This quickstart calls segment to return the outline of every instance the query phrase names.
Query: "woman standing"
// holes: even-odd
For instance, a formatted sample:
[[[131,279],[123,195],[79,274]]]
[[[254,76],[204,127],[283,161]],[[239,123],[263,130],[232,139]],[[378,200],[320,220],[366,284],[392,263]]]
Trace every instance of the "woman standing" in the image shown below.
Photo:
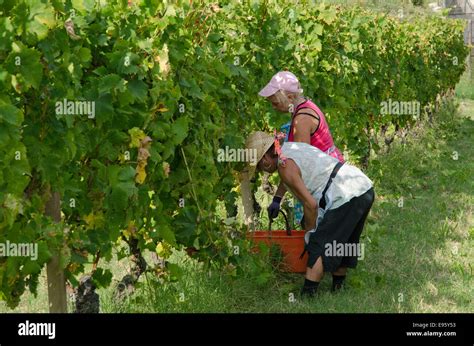
[[[274,75],[270,81],[258,94],[271,102],[274,109],[280,112],[292,112],[290,129],[287,137],[289,142],[301,142],[309,144],[317,148],[340,161],[344,163],[344,158],[340,151],[335,145],[323,112],[309,99],[302,95],[303,91],[298,80],[294,74],[288,71],[281,71]],[[270,218],[274,218],[278,215],[281,201],[286,191],[284,185],[280,183],[271,204],[268,208],[268,213]]]

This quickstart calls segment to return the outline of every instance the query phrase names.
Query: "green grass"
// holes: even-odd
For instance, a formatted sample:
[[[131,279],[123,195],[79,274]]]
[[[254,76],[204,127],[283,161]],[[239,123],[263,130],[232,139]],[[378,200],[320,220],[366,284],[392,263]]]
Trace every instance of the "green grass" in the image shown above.
[[[417,6],[413,5],[412,0],[324,0],[325,3],[330,4],[340,5],[347,6],[358,6],[362,7],[379,12],[387,13],[398,16],[403,13],[404,16],[410,15],[427,14],[435,14],[428,6],[428,2],[429,3],[434,1],[429,0],[425,0],[423,6]]]
[[[474,100],[474,59],[472,60],[470,68],[468,65],[468,69],[461,78],[460,82],[457,84],[456,89],[456,96],[462,99],[467,99]],[[470,73],[469,71],[469,67],[471,71]]]
[[[108,312],[343,312],[474,312],[474,284],[473,280],[474,262],[474,182],[472,177],[474,170],[474,98],[458,100],[460,107],[448,103],[436,117],[435,124],[426,123],[411,132],[406,143],[394,142],[390,151],[373,159],[366,174],[375,182],[376,200],[363,233],[361,241],[365,244],[365,258],[355,270],[349,270],[347,289],[337,294],[330,294],[330,276],[326,276],[321,283],[318,296],[310,301],[301,301],[297,296],[303,281],[302,275],[281,273],[273,269],[270,263],[253,257],[243,257],[239,265],[239,276],[230,275],[236,270],[232,266],[219,270],[209,270],[180,252],[174,253],[169,261],[186,265],[180,281],[172,282],[162,280],[150,273],[142,277],[135,293],[120,303],[114,296],[114,287],[98,290],[101,297],[101,311]],[[15,312],[48,312],[45,276],[43,272],[36,299],[31,293],[25,294]],[[105,264],[113,271],[115,283],[130,269],[131,263],[127,260]],[[11,312],[4,303],[0,301],[0,312]],[[460,83],[457,93],[470,89]],[[399,207],[399,199],[403,197],[403,207]],[[455,151],[459,159],[452,159]],[[289,301],[293,294],[297,301]],[[146,255],[149,264],[151,259]]]

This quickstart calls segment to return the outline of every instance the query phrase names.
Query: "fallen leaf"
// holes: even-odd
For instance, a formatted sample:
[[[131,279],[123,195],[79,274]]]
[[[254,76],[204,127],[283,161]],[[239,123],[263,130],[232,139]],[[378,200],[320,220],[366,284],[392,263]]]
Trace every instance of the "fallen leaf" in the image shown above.
[[[74,24],[72,20],[70,18],[65,21],[64,25],[68,34],[71,39],[75,40],[79,40],[81,37],[75,34]]]

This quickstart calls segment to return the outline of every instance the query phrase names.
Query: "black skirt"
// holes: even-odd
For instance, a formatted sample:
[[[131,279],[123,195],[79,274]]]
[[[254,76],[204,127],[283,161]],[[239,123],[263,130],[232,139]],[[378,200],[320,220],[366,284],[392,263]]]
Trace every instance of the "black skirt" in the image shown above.
[[[375,194],[373,187],[360,196],[354,198],[337,208],[328,210],[315,232],[311,234],[306,248],[309,254],[307,267],[312,268],[319,257],[322,257],[323,268],[324,272],[334,272],[340,267],[356,268],[359,257],[364,256],[364,251],[363,244],[359,244],[360,236],[364,226],[365,221],[374,201]]]

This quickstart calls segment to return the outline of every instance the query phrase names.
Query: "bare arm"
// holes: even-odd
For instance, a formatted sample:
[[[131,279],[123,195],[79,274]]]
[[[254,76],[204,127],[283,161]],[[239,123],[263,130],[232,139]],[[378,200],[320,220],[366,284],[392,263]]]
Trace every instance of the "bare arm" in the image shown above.
[[[277,190],[275,194],[275,196],[283,197],[285,195],[286,191],[287,191],[285,186],[281,180],[278,186]]]
[[[317,127],[320,121],[312,118],[308,115],[301,114],[295,117],[294,124],[294,142],[302,142],[310,144],[311,138],[312,129]],[[307,110],[311,113],[315,113],[311,110]],[[316,120],[316,126],[314,125]]]
[[[282,182],[286,184],[289,189],[293,192],[304,207],[305,230],[308,231],[315,228],[318,211],[317,201],[313,197],[305,186],[301,176],[301,172],[299,168],[293,160],[288,159],[284,167],[279,165],[278,171]]]

